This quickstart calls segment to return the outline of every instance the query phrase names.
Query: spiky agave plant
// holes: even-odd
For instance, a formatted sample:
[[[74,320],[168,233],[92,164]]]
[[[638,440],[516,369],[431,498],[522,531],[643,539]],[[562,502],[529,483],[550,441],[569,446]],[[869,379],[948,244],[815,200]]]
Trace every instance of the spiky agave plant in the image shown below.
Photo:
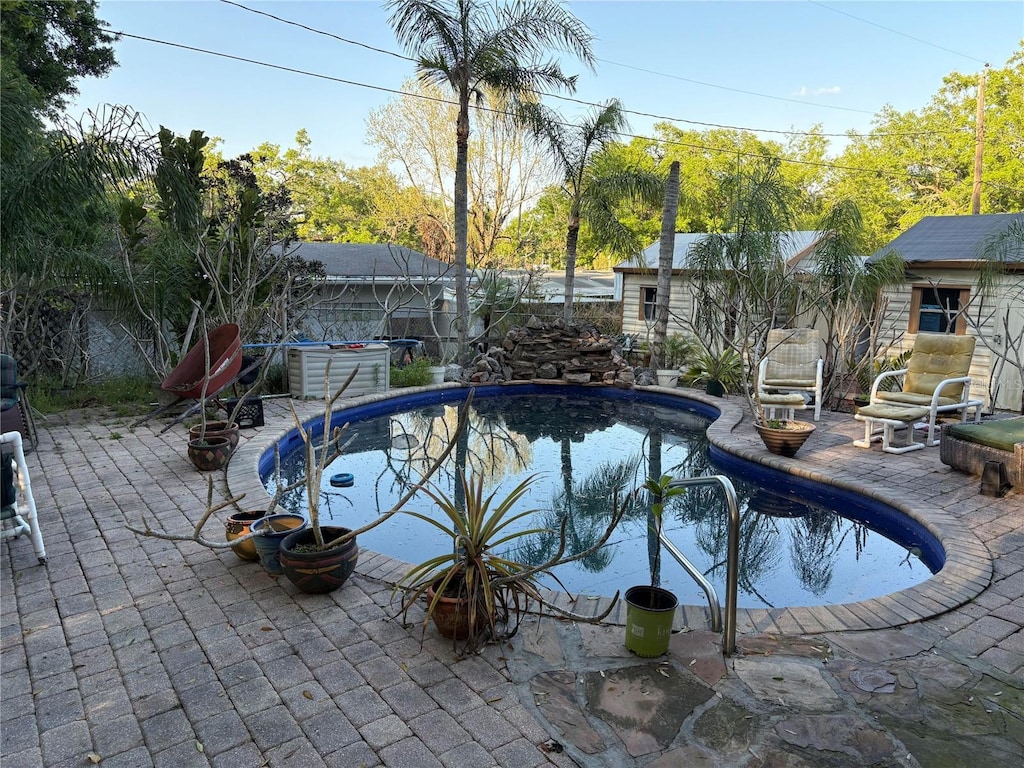
[[[444,597],[456,599],[464,628],[452,639],[464,641],[463,652],[475,652],[487,641],[512,638],[532,604],[579,620],[599,621],[606,617],[617,601],[618,592],[606,611],[599,616],[584,618],[567,613],[546,601],[538,579],[545,574],[557,581],[550,571],[557,566],[587,557],[605,544],[622,516],[622,511],[616,503],[607,529],[592,548],[564,557],[566,517],[562,520],[558,547],[553,556],[540,565],[525,564],[505,556],[499,549],[508,549],[525,537],[552,532],[545,528],[518,528],[517,523],[540,511],[536,509],[517,510],[516,506],[539,477],[535,474],[529,476],[503,497],[498,497],[498,488],[486,494],[482,474],[468,478],[461,468],[456,476],[459,492],[451,496],[434,484],[424,485],[423,492],[442,514],[441,518],[410,510],[402,512],[426,522],[452,538],[452,549],[412,567],[396,585],[395,592],[403,591],[402,616],[426,597],[426,614],[423,621],[423,630],[438,611]]]

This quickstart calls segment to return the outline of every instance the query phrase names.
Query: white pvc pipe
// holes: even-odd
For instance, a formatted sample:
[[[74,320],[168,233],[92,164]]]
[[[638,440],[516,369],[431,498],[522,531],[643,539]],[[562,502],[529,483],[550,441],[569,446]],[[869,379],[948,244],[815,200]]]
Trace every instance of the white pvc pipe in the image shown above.
[[[46,563],[46,555],[42,535],[39,527],[36,508],[31,488],[30,476],[24,455],[22,437],[20,433],[16,431],[0,433],[0,445],[12,444],[16,463],[18,468],[19,480],[27,511],[22,515],[19,506],[18,518],[28,525],[32,544],[40,563]]]

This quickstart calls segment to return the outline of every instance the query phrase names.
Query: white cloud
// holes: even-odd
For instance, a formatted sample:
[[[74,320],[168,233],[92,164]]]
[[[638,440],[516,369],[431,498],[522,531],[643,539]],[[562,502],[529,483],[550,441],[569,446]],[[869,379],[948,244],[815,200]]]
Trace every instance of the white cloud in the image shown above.
[[[811,89],[804,85],[802,85],[797,91],[793,92],[793,96],[799,97],[825,95],[828,94],[837,94],[841,92],[840,86],[836,85],[828,87],[822,87]]]

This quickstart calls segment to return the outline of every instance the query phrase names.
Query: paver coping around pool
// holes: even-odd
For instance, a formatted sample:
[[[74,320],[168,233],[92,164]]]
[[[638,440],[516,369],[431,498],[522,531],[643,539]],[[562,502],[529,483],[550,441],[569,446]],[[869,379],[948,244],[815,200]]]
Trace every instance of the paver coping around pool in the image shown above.
[[[988,550],[969,527],[944,510],[926,506],[916,499],[866,484],[840,466],[814,467],[799,458],[786,458],[767,453],[745,419],[745,410],[734,400],[707,396],[696,391],[653,386],[636,388],[710,405],[721,414],[706,430],[712,446],[724,452],[779,471],[876,499],[894,508],[924,526],[944,547],[946,559],[942,569],[923,582],[892,594],[853,603],[820,606],[738,610],[737,629],[740,633],[762,632],[799,633],[808,634],[890,628],[936,616],[964,604],[979,594],[992,581],[993,565]],[[259,476],[260,459],[272,446],[296,428],[290,424],[275,433],[269,430],[239,447],[227,469],[227,483],[230,494],[245,493],[249,499],[270,497]],[[365,575],[393,584],[409,565],[385,555],[365,551],[356,570]],[[437,386],[417,387],[353,398],[345,402],[346,409],[415,394],[463,387],[455,382]],[[706,606],[680,606],[690,628],[703,629],[710,625],[710,613]],[[610,623],[625,623],[625,605],[621,600],[618,609],[607,618]],[[590,600],[594,612],[606,605],[605,600]],[[510,384],[553,384],[564,383],[545,380]],[[885,453],[885,458],[897,463],[900,457]],[[312,409],[305,417],[313,418],[316,412]]]

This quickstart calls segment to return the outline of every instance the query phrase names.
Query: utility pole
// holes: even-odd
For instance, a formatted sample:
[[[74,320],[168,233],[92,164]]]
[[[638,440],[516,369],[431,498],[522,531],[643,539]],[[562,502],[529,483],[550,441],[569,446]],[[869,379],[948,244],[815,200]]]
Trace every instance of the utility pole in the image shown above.
[[[971,207],[972,216],[980,213],[980,203],[982,180],[983,157],[984,121],[985,91],[988,63],[986,63],[979,75],[977,98],[976,127],[976,140],[974,164],[974,180]]]

